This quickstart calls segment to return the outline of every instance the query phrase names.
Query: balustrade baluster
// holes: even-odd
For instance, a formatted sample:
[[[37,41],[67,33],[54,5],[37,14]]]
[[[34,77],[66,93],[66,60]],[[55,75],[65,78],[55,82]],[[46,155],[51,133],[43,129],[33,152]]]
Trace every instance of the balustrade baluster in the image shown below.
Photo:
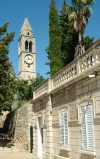
[[[72,77],[74,77],[74,65],[72,68]]]
[[[98,55],[98,59],[100,63],[100,51],[98,51],[97,53]]]
[[[98,63],[99,61],[99,57],[97,51],[95,54],[95,62]]]
[[[80,62],[81,64],[80,68],[81,66],[81,72],[85,71],[84,70],[84,62],[83,64],[84,60],[83,58]]]
[[[91,66],[91,56],[89,56],[88,59],[88,68],[92,67]]]
[[[67,79],[67,75],[65,71],[65,82]]]
[[[88,61],[89,57],[90,56],[86,56],[84,59],[84,70],[88,69],[89,65]]]
[[[93,53],[92,56],[92,65],[95,65],[95,53]]]

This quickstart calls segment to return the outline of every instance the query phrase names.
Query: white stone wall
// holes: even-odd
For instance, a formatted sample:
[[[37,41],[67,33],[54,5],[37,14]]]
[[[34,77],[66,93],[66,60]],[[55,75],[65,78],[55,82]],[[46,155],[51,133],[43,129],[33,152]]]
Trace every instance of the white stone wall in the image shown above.
[[[34,119],[33,124],[34,130],[33,135],[34,133],[33,149],[33,153],[37,155],[38,155],[38,128],[39,130],[38,125],[38,117],[41,117],[39,116],[43,117],[43,143],[42,148],[43,152],[43,156],[42,156],[44,159],[50,157],[50,155],[53,151],[53,147],[52,134],[53,136],[52,131],[52,114],[50,112],[49,102],[48,98],[44,98],[41,102],[39,100],[35,105],[33,108],[33,113]]]
[[[48,96],[42,98],[37,100],[33,105],[33,111],[35,118],[36,119],[39,113],[42,113],[43,119],[44,117],[43,133],[44,137],[43,148],[43,159],[50,159],[48,158],[57,159],[61,159],[65,158],[74,159],[100,159],[100,108],[100,74],[98,71],[98,76],[92,79],[87,78],[80,81],[72,84],[72,85],[65,88],[61,88],[61,89],[52,94],[52,113],[50,110],[50,105]],[[93,113],[94,137],[95,149],[96,157],[91,154],[82,154],[81,149],[82,145],[81,132],[81,126],[79,112],[79,104],[82,100],[86,100],[84,99],[93,99],[93,106],[94,104]],[[68,108],[68,114],[69,140],[69,150],[61,149],[60,140],[60,136],[59,115],[59,111],[62,107],[66,107],[67,106]],[[35,128],[34,133],[34,143],[33,152],[35,152],[35,154],[38,154],[38,129],[36,120],[34,120],[33,127]],[[46,102],[42,101],[46,100]]]

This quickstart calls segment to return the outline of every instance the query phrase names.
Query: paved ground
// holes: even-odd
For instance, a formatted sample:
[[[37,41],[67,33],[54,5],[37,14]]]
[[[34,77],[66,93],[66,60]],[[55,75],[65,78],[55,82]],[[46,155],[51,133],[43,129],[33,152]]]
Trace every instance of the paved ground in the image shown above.
[[[17,152],[7,153],[3,152],[5,153],[0,153],[0,159],[39,159],[39,158],[30,153],[26,152]]]

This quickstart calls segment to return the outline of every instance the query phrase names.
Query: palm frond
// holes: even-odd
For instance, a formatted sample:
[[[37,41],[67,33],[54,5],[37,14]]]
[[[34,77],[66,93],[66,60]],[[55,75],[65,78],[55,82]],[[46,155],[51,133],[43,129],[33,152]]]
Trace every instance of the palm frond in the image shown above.
[[[87,5],[93,5],[91,4],[95,3],[95,0],[87,0]]]
[[[71,12],[71,14],[69,16],[69,20],[71,21],[76,19],[77,17],[77,15],[75,11]]]

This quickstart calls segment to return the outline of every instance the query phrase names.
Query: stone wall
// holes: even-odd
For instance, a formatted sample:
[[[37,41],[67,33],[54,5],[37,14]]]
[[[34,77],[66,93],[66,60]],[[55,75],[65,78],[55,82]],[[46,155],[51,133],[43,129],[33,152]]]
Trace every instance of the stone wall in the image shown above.
[[[50,110],[50,104],[49,97],[48,95],[35,101],[34,99],[33,109],[34,119],[33,125],[34,129],[34,139],[33,152],[39,156],[38,147],[38,139],[39,141],[38,134],[39,129],[38,126],[38,117],[42,116],[43,120],[43,139],[44,137],[43,144],[43,148],[42,150],[44,159],[50,159],[48,158],[55,159],[62,159],[66,158],[73,159],[100,159],[100,150],[99,152],[100,146],[100,72],[98,72],[98,76],[94,78],[91,79],[87,78],[77,82],[65,88],[61,88],[61,89],[53,93],[52,94],[52,110]],[[89,99],[93,100],[93,116],[94,136],[94,144],[95,148],[94,150],[94,154],[90,152],[90,155],[88,152],[84,152],[84,155],[81,149],[82,146],[81,129],[80,111],[79,104],[80,102],[86,100],[91,100]],[[67,149],[61,148],[60,137],[59,113],[59,112],[63,107],[69,108],[68,109],[68,118],[69,138],[69,149]]]
[[[23,143],[24,147],[29,149],[30,141],[30,127],[32,124],[32,115],[31,117],[32,109],[30,104],[25,107],[17,111],[16,115],[15,132],[14,139],[17,140],[18,140]]]
[[[83,159],[81,158],[88,159],[99,159],[100,157],[99,145],[100,145],[100,101],[100,76],[97,77],[92,79],[90,79],[82,80],[82,81],[75,84],[54,94],[52,98],[53,106],[52,114],[53,132],[53,153],[52,158],[54,159],[56,155],[57,157],[61,156],[73,159]],[[96,154],[96,156],[91,153],[89,154],[85,153],[81,153],[82,142],[81,133],[81,128],[79,104],[82,101],[87,99],[87,100],[92,99],[93,99],[93,116],[94,136],[94,144],[95,148],[94,151]],[[68,112],[69,120],[68,118],[69,136],[69,150],[60,149],[60,136],[59,117],[59,112],[61,108],[65,107],[68,106]]]
[[[32,105],[30,104],[27,105],[21,108],[14,112],[11,112],[8,116],[6,121],[5,124],[6,129],[8,129],[8,131],[9,135],[13,137],[15,141],[18,141],[22,143],[24,148],[29,151],[30,151],[30,127],[32,124]]]

